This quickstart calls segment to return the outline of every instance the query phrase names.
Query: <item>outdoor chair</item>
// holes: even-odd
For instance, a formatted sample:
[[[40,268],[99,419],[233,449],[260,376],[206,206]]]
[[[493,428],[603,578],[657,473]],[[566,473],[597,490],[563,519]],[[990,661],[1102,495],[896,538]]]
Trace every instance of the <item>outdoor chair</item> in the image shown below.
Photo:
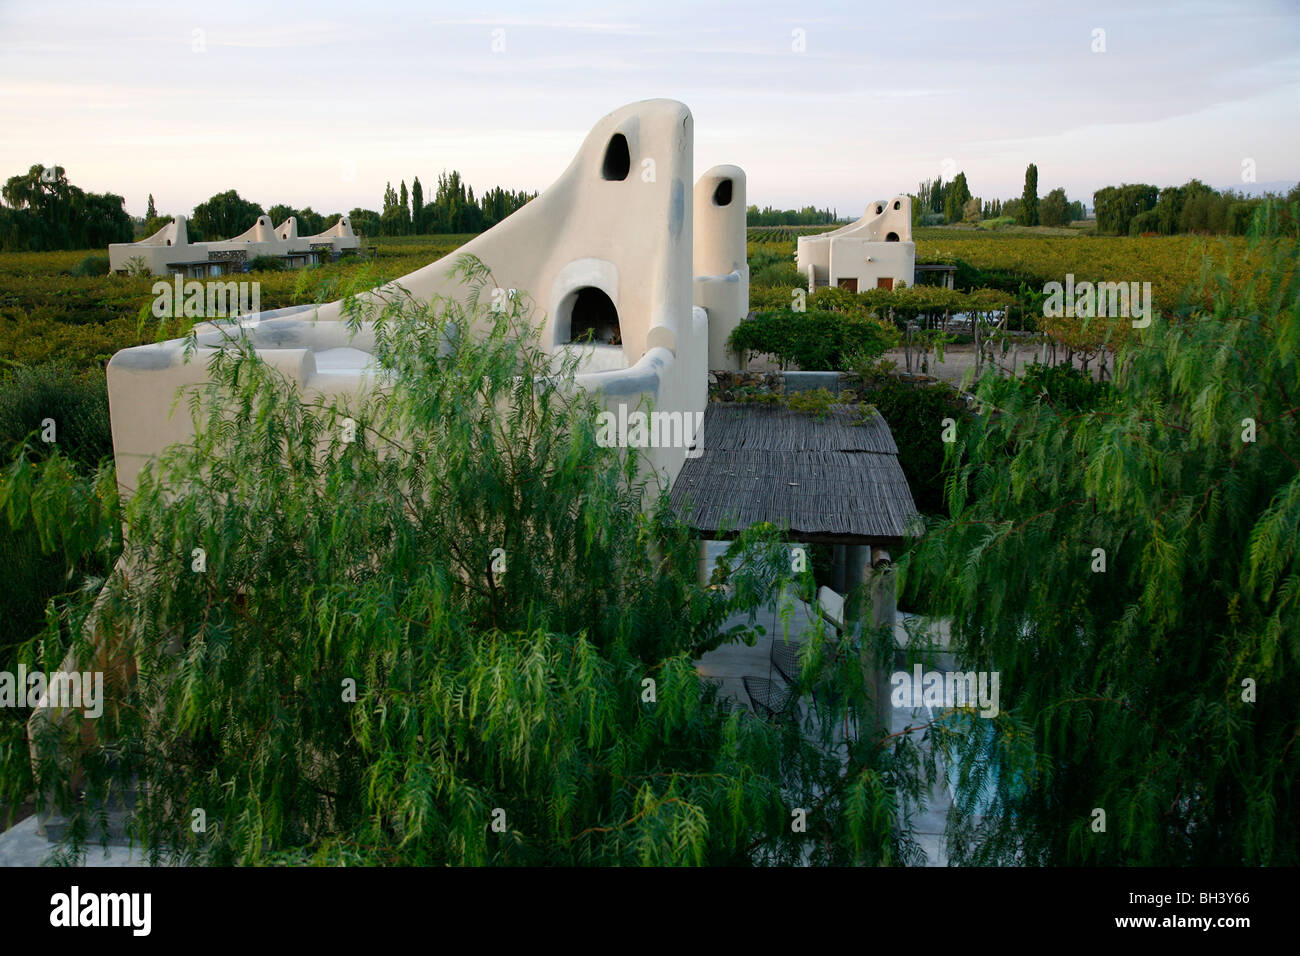
[[[779,636],[773,639],[770,654],[770,663],[788,684],[797,684],[801,673],[800,656],[803,646],[803,642],[792,640],[788,641]]]
[[[777,680],[745,676],[743,681],[746,692],[756,713],[765,717],[780,719],[793,719],[796,715],[797,695],[793,686]]]

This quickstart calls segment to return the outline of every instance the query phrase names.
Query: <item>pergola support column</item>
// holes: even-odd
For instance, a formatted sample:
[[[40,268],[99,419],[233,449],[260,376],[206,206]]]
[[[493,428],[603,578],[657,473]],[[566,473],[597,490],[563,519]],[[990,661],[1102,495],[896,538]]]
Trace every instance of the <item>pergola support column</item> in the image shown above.
[[[892,721],[889,677],[894,661],[881,659],[874,645],[872,631],[881,626],[893,626],[896,616],[895,572],[889,552],[883,548],[864,545],[845,545],[846,622],[850,633],[862,634],[860,654],[867,689],[873,700],[877,735],[882,736],[888,733]]]

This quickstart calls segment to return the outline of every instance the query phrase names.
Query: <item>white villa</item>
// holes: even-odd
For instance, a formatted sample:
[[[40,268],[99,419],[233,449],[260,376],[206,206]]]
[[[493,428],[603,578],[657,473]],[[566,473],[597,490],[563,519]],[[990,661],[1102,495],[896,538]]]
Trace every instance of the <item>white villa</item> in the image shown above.
[[[179,276],[198,279],[243,271],[247,262],[262,255],[282,259],[288,268],[298,268],[319,263],[322,258],[333,259],[347,251],[357,251],[360,243],[345,215],[329,229],[313,236],[299,236],[296,217],[290,217],[273,229],[269,217],[262,214],[251,228],[238,236],[224,240],[192,243],[188,241],[185,216],[178,216],[153,235],[137,242],[109,244],[110,269],[113,273],[144,272],[161,276]]]
[[[899,283],[913,284],[915,271],[915,244],[912,240],[910,196],[900,195],[891,199],[872,202],[861,219],[832,232],[798,238],[796,256],[798,269],[807,279],[810,293],[827,286],[837,286],[856,292],[877,288],[893,289]]]

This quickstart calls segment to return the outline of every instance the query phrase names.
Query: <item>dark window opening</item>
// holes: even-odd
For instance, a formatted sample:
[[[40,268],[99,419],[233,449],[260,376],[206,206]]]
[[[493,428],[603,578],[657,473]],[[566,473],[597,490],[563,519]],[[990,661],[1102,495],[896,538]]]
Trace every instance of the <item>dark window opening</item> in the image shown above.
[[[733,185],[732,180],[728,178],[720,181],[715,189],[713,196],[713,201],[716,206],[726,206],[731,203],[733,196]]]
[[[875,211],[877,215],[883,213],[883,206],[879,205],[877,205]]]
[[[897,210],[901,209],[901,201],[896,200],[893,204],[893,210]]]
[[[605,180],[616,181],[621,181],[626,179],[630,170],[630,154],[626,137],[620,133],[616,133],[609,142],[604,158],[602,170],[602,175]]]
[[[886,235],[885,242],[896,242],[900,241],[899,235],[895,232],[890,232]]]
[[[167,238],[166,243],[169,247],[172,243],[172,240]]]
[[[607,294],[601,290],[593,287],[584,287],[577,291],[570,315],[570,342],[590,341],[600,344],[621,345],[621,331],[617,309]]]

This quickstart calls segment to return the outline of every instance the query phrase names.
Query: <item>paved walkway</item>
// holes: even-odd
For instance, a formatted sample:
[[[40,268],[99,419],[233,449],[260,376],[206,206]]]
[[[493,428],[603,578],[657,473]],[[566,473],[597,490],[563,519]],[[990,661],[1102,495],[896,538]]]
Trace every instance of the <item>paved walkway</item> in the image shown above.
[[[785,626],[776,610],[764,608],[757,615],[754,622],[766,630],[753,647],[738,642],[722,646],[702,656],[697,662],[697,669],[701,676],[717,681],[723,695],[731,698],[744,707],[752,709],[743,681],[746,676],[780,680],[779,676],[771,672],[770,655],[774,640],[785,640]],[[940,776],[927,800],[925,810],[912,818],[913,835],[925,853],[927,866],[947,866],[947,856],[943,841],[946,828],[946,816],[952,801],[952,792],[945,779],[946,770],[940,757]],[[918,740],[924,733],[924,726],[936,717],[928,707],[915,709],[907,708],[891,708],[891,733],[899,733],[910,727],[916,728],[911,735]],[[816,610],[796,599],[789,626],[790,640],[806,640],[813,633]],[[728,542],[709,542],[707,554],[710,568],[727,547]],[[901,647],[909,640],[905,624],[908,615],[901,615],[895,633]],[[748,615],[734,615],[725,622],[724,629],[740,623],[749,623]],[[942,669],[946,663],[942,656],[934,665]],[[940,627],[940,644],[947,629]]]
[[[37,817],[30,816],[0,835],[0,867],[23,867],[49,865],[54,861],[50,859],[56,847],[37,832]],[[80,865],[88,867],[136,867],[148,865],[140,850],[118,846],[102,847],[95,845],[87,847],[85,861]]]

